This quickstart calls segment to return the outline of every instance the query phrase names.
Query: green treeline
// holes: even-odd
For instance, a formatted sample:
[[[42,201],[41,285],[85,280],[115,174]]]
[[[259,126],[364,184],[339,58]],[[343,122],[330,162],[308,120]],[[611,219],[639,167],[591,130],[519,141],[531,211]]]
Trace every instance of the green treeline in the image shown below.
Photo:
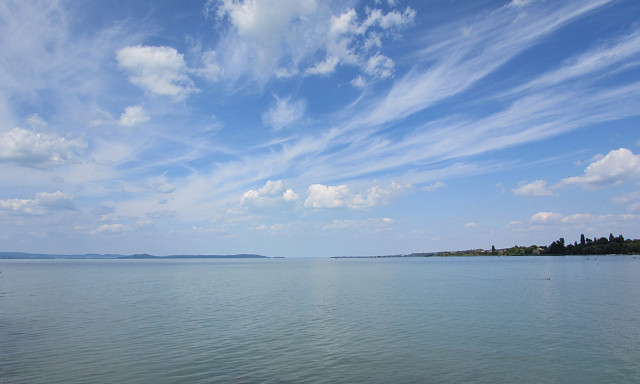
[[[640,254],[640,240],[627,240],[621,235],[614,237],[612,233],[608,237],[592,238],[587,238],[582,234],[579,241],[565,245],[565,239],[561,238],[553,242],[548,247],[541,247],[541,254],[556,255],[591,255],[614,254]]]
[[[614,237],[612,233],[608,237],[592,238],[587,238],[581,233],[580,240],[573,243],[565,244],[565,239],[561,237],[547,246],[539,246],[534,245],[526,247],[518,246],[497,250],[493,246],[489,254],[496,255],[595,255],[618,254],[640,254],[640,240],[634,240],[626,239],[621,235]]]
[[[634,240],[626,239],[621,235],[614,237],[612,233],[608,237],[592,238],[587,238],[582,234],[579,241],[572,243],[566,244],[564,238],[559,239],[546,246],[539,246],[535,245],[527,246],[516,246],[508,248],[496,249],[494,245],[490,249],[475,249],[456,251],[450,251],[426,253],[416,253],[404,256],[422,257],[439,256],[484,256],[488,255],[505,256],[548,255],[605,255],[609,254],[634,255],[640,255],[640,240],[636,239]]]

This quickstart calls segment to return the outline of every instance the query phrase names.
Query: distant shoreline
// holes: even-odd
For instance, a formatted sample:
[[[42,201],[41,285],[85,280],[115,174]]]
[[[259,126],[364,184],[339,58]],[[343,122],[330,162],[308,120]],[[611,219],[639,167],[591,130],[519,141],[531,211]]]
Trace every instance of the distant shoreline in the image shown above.
[[[76,254],[72,255],[58,254],[46,254],[19,252],[0,252],[0,259],[41,260],[66,259],[89,260],[146,260],[183,259],[270,259],[271,257],[255,254],[212,255],[178,255],[158,256],[147,254],[135,254],[131,255],[111,254]]]

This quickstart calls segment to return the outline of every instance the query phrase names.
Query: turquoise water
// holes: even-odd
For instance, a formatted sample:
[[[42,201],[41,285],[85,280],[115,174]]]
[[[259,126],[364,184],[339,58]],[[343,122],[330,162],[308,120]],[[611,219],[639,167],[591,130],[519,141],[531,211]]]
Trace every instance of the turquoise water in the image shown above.
[[[503,257],[376,259],[135,260],[2,260],[0,264],[0,383],[302,383],[306,382],[419,383],[479,382],[496,383],[636,383],[640,382],[640,259],[619,257]]]

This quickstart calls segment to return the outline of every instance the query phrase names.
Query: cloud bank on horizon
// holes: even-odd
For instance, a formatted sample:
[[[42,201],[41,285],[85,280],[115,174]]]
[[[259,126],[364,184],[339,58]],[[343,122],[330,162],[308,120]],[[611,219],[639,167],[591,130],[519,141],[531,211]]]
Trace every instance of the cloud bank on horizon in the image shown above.
[[[275,256],[383,254],[550,243],[558,237],[601,236],[612,232],[640,238],[640,25],[640,3],[629,0],[451,2],[386,0],[332,2],[317,0],[204,0],[200,2],[91,2],[7,0],[0,4],[0,240],[4,250],[55,253],[257,253]]]

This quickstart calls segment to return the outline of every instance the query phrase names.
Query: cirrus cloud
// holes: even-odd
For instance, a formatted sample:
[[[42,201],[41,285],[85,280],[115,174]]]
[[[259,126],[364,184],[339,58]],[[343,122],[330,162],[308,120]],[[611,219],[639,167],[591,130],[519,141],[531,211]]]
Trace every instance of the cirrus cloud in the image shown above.
[[[273,107],[263,114],[262,119],[264,124],[272,127],[277,130],[287,127],[300,120],[304,115],[306,107],[305,103],[301,100],[292,102],[289,97],[280,99],[275,95],[276,103]]]

